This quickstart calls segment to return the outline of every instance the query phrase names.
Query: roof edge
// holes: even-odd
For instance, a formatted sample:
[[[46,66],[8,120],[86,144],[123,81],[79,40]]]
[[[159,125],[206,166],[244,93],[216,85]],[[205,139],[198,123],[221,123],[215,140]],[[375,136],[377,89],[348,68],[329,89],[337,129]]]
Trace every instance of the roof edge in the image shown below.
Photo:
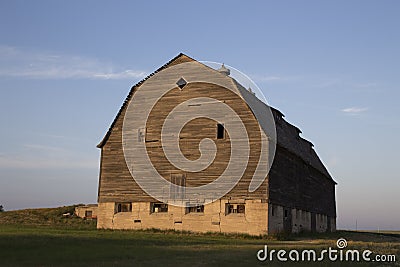
[[[176,56],[160,67],[155,71],[150,74],[146,77],[141,80],[133,86],[131,88],[121,107],[117,113],[107,132],[103,138],[100,142],[96,147],[98,148],[102,148],[104,146],[108,139],[111,133],[114,126],[126,105],[127,105],[131,98],[135,89],[142,85],[144,82],[157,73],[163,70],[168,67],[175,61],[183,56],[187,57],[195,62],[196,60],[192,58],[181,52]]]

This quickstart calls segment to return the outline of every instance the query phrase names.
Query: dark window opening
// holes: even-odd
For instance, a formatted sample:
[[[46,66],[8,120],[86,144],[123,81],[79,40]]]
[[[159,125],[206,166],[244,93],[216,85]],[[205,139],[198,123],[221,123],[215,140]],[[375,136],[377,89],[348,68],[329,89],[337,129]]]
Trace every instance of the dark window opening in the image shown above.
[[[91,210],[87,210],[86,212],[85,210],[85,218],[92,218],[92,211]]]
[[[151,213],[163,213],[168,212],[168,204],[162,203],[151,203],[150,209]]]
[[[131,212],[132,210],[132,203],[115,203],[115,211],[116,213],[123,212]]]
[[[288,210],[285,209],[284,213],[284,217],[287,218],[288,216]]]
[[[187,85],[187,83],[185,79],[181,78],[176,82],[176,83],[181,90]]]
[[[271,212],[272,216],[275,216],[275,212],[276,214],[275,210],[275,206],[271,205]]]
[[[187,213],[203,213],[204,211],[204,205],[198,205],[200,206],[188,207],[187,208]]]
[[[137,219],[136,220],[135,218],[134,223],[141,223],[141,220]]]
[[[245,204],[232,204],[228,203],[227,205],[226,203],[226,214],[236,213],[240,213],[244,214],[245,212]]]
[[[217,139],[224,139],[225,132],[224,125],[219,123],[217,125]]]
[[[159,142],[159,140],[157,139],[153,140],[147,140],[144,142],[148,143],[152,143]]]

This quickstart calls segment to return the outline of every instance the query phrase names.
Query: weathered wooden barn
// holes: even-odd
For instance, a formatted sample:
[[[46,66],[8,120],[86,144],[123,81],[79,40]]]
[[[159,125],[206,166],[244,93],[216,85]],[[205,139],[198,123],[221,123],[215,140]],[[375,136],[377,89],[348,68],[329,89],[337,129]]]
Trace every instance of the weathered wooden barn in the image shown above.
[[[334,231],[336,227],[335,183],[316,153],[312,143],[300,137],[301,130],[285,121],[283,113],[271,107],[276,129],[277,138],[275,156],[270,170],[266,178],[254,192],[248,192],[249,185],[256,168],[260,153],[260,121],[248,104],[249,100],[266,107],[252,92],[247,90],[231,77],[227,69],[214,70],[183,54],[180,54],[139,83],[133,86],[105,136],[98,146],[101,150],[101,158],[98,193],[97,227],[113,229],[140,229],[151,228],[183,230],[205,232],[238,232],[258,235],[285,231],[289,232],[310,231]],[[205,170],[197,172],[185,172],[172,165],[164,155],[161,139],[161,129],[166,118],[171,110],[180,103],[194,97],[208,97],[220,100],[232,107],[243,121],[250,139],[250,153],[247,166],[240,180],[232,190],[222,197],[204,205],[200,201],[196,206],[184,207],[173,205],[167,201],[159,201],[147,194],[134,180],[124,157],[123,140],[123,126],[128,106],[135,94],[140,90],[151,92],[151,88],[144,88],[147,82],[158,79],[159,87],[163,84],[160,74],[167,69],[188,62],[196,64],[196,76],[204,72],[219,79],[228,79],[237,89],[238,95],[217,85],[198,82],[192,83],[180,80],[181,76],[167,77],[172,81],[177,81],[176,86],[161,98],[152,109],[143,129],[133,129],[138,132],[138,138],[144,142],[150,159],[160,175],[172,183],[177,183],[186,187],[194,187],[212,182],[225,170],[230,157],[230,138],[221,123],[205,118],[198,118],[188,122],[179,134],[181,151],[190,161],[200,157],[199,142],[205,138],[213,139],[218,151],[213,163]],[[142,110],[135,110],[139,115]],[[152,177],[145,177],[151,181]]]

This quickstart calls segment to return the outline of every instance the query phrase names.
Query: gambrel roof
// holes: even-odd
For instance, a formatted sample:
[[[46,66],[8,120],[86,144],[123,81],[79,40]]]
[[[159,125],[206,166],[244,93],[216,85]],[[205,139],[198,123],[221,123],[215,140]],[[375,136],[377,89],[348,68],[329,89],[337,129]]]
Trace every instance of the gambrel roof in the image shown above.
[[[277,146],[280,146],[293,153],[300,158],[307,164],[320,172],[328,179],[335,183],[313,148],[313,144],[299,135],[301,133],[300,129],[286,121],[283,114],[278,110],[269,106],[257,98],[254,94],[250,92],[234,79],[230,77],[242,96],[246,101],[248,105],[253,105],[250,110],[258,110],[259,112],[271,108],[272,113],[275,121],[277,142]],[[171,66],[186,62],[197,61],[182,53],[181,53],[175,57],[158,69],[132,87],[117,114],[105,136],[97,146],[98,148],[102,148],[106,143],[116,122],[126,108],[133,95],[134,91],[142,85],[145,81],[159,72]],[[260,116],[255,115],[256,119],[260,120]]]

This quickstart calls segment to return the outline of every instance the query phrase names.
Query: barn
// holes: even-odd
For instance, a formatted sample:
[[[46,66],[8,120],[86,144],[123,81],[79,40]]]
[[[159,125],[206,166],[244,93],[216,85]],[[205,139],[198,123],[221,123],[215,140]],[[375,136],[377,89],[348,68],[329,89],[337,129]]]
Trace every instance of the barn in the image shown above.
[[[335,182],[316,153],[311,142],[302,138],[298,128],[287,122],[280,111],[267,105],[257,98],[251,89],[247,89],[230,76],[230,70],[223,66],[219,69],[213,69],[183,54],[179,54],[152,74],[133,86],[103,139],[97,146],[101,151],[98,196],[97,227],[109,229],[170,229],[200,232],[246,233],[256,235],[284,232],[299,232],[303,231],[322,232],[336,230]]]

